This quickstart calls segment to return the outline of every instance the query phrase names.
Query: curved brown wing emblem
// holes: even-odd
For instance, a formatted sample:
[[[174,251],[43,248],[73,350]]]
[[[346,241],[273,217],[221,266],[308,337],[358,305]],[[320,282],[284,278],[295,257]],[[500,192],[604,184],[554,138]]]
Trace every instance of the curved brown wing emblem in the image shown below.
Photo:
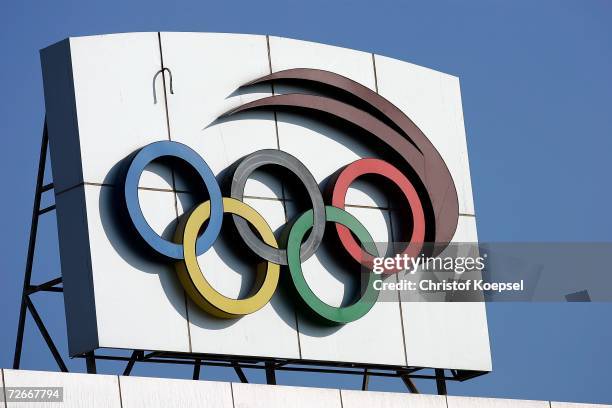
[[[434,218],[434,223],[429,222],[427,238],[437,243],[447,243],[451,241],[457,226],[459,214],[458,198],[456,188],[448,168],[438,151],[416,124],[397,107],[374,91],[350,79],[335,73],[318,69],[296,68],[277,72],[260,78],[245,85],[276,81],[309,83],[316,86],[321,86],[347,95],[354,104],[329,97],[293,93],[262,98],[243,105],[225,114],[225,116],[248,110],[265,108],[274,109],[302,109],[326,113],[360,128],[379,139],[399,154],[416,175],[426,191],[424,206],[429,209],[429,217]]]

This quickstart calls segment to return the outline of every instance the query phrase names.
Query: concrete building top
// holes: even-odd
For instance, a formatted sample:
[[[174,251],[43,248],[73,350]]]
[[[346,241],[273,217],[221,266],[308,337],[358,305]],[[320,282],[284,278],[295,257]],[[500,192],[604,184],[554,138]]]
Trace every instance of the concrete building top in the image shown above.
[[[15,387],[28,387],[34,389],[45,387],[62,387],[63,405],[56,402],[38,402],[31,405],[38,407],[56,406],[86,408],[100,407],[111,408],[199,407],[216,408],[309,408],[313,407],[324,408],[397,408],[401,407],[420,408],[604,408],[612,405],[584,404],[544,401],[464,397],[347,390],[204,381],[103,375],[16,370],[3,369],[2,375],[3,397],[8,400],[3,406],[7,408],[31,406],[15,399]]]

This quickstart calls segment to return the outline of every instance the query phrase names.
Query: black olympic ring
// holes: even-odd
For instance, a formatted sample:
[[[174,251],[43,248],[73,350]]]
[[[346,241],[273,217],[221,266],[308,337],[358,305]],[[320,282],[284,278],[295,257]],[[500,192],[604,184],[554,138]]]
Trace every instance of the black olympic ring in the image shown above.
[[[326,221],[324,201],[318,185],[311,172],[295,157],[281,150],[269,149],[264,149],[245,156],[240,162],[233,174],[231,185],[231,197],[241,201],[244,197],[244,191],[247,180],[254,171],[264,165],[275,165],[283,167],[294,173],[303,184],[312,203],[313,215],[313,227],[308,238],[301,246],[300,257],[302,261],[311,257],[317,250],[323,239]],[[255,234],[243,218],[233,215],[235,225],[241,237],[249,248],[260,257],[268,261],[281,265],[288,265],[287,250],[274,248],[264,243]]]

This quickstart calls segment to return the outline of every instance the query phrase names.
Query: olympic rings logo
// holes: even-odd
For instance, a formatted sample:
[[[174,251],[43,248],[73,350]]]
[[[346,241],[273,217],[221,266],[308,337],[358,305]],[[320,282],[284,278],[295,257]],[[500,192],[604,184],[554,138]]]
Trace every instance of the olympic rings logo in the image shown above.
[[[314,255],[322,242],[327,222],[334,223],[341,244],[354,260],[368,266],[378,251],[369,232],[355,217],[345,210],[345,199],[349,187],[357,178],[369,174],[381,176],[396,184],[406,202],[411,216],[409,244],[402,251],[410,256],[418,256],[426,239],[449,239],[456,227],[458,212],[457,196],[447,168],[431,144],[409,119],[394,106],[374,92],[341,76],[326,71],[298,69],[273,74],[254,82],[300,79],[339,88],[360,99],[363,105],[371,107],[370,111],[354,108],[346,103],[319,96],[295,94],[273,96],[244,105],[232,113],[254,108],[287,106],[323,110],[366,130],[396,150],[409,165],[404,172],[386,161],[372,158],[359,159],[340,170],[332,180],[330,204],[325,205],[323,196],[314,177],[297,158],[281,150],[260,150],[245,156],[234,166],[229,197],[222,197],[221,189],[211,169],[201,156],[185,145],[170,141],[155,142],[138,150],[127,159],[126,170],[120,186],[122,204],[134,228],[145,243],[158,254],[174,262],[178,278],[189,297],[203,310],[220,318],[237,318],[257,311],[267,304],[275,292],[281,275],[281,266],[286,267],[292,283],[303,304],[323,321],[334,324],[351,322],[367,314],[379,296],[373,284],[376,276],[369,267],[368,284],[358,300],[351,305],[335,307],[325,303],[312,291],[303,275],[302,262]],[[197,205],[181,217],[171,242],[157,234],[146,221],[139,204],[138,185],[141,174],[149,163],[168,157],[192,169],[207,191],[209,199]],[[243,201],[245,185],[250,175],[260,167],[270,165],[283,167],[298,178],[306,189],[312,207],[287,226],[282,242],[278,242],[270,226],[258,212]],[[248,248],[265,262],[259,265],[254,288],[246,298],[234,299],[221,295],[206,279],[196,258],[212,247],[220,233],[225,214],[231,214],[237,231]]]

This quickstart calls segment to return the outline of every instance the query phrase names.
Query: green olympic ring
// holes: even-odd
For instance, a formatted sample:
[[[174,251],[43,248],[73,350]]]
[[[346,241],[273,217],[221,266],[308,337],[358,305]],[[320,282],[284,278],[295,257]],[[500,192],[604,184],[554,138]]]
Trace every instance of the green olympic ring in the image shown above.
[[[348,306],[340,307],[334,307],[322,301],[312,290],[306,281],[301,267],[300,252],[301,245],[305,235],[313,227],[313,210],[308,210],[299,217],[292,226],[287,239],[287,254],[289,271],[295,288],[303,301],[316,315],[329,323],[348,323],[356,320],[368,313],[377,301],[379,293],[373,285],[378,276],[372,271],[369,272],[367,286],[361,297],[354,303]],[[371,254],[378,254],[378,251],[369,232],[355,217],[343,209],[331,206],[325,206],[326,221],[338,223],[348,227],[351,231],[361,242],[366,251]]]

